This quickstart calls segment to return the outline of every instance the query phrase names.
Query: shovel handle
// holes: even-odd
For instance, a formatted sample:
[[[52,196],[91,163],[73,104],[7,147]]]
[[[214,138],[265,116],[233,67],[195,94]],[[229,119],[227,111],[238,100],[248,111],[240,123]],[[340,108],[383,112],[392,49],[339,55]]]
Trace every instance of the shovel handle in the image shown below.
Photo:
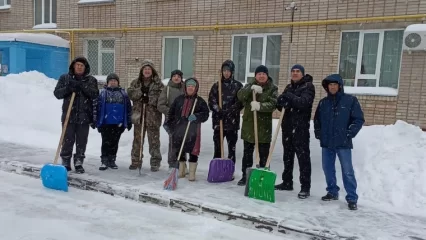
[[[222,118],[219,122],[220,128],[220,145],[221,155],[221,159],[224,159],[224,155],[223,140],[223,122]],[[219,110],[222,110],[223,103],[222,100],[222,76],[220,73],[220,77],[218,83],[219,106]]]
[[[271,145],[267,161],[265,167],[265,168],[269,169],[269,167],[272,157],[272,153],[273,153],[276,142],[280,128],[284,115],[284,110],[283,108],[275,131],[275,132],[272,144]]]
[[[254,125],[255,143],[255,153],[256,159],[255,161],[256,165],[259,165],[259,151],[258,134],[257,117],[257,110],[253,111],[254,119]],[[253,89],[253,94],[252,92],[253,97],[253,101],[256,101],[256,93]]]
[[[54,160],[54,164],[56,165],[58,161],[59,155],[61,149],[65,134],[68,124],[70,116],[70,115],[75,98],[75,92],[73,92],[71,98],[67,111],[66,116],[63,127],[62,126],[62,131],[59,143],[57,149],[56,154]]]
[[[142,162],[142,155],[144,142],[144,138],[145,132],[144,134],[145,122],[146,105],[146,103],[143,103],[143,107],[141,115],[142,120],[141,125],[141,140],[140,155],[139,155],[141,159]],[[139,169],[141,168],[139,165]]]
[[[178,156],[177,160],[178,162],[180,158],[182,153],[185,142],[187,135],[191,122],[189,120],[188,122],[184,136],[181,146]],[[198,98],[195,98],[194,105],[193,103],[193,108],[191,112],[191,116],[193,114],[195,109]]]

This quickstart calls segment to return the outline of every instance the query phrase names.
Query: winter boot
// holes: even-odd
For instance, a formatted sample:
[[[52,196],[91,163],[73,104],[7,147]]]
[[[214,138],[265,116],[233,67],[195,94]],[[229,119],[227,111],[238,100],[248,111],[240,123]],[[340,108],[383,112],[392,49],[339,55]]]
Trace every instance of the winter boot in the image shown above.
[[[353,202],[349,202],[348,205],[348,209],[351,210],[357,210],[357,203]]]
[[[62,157],[62,165],[66,168],[68,172],[72,170],[71,167],[71,156],[69,157]]]
[[[81,174],[85,173],[85,171],[82,165],[77,165],[79,166],[75,166],[75,169],[76,173]]]
[[[142,160],[141,162],[133,161],[132,159],[132,162],[130,166],[129,165],[129,170],[135,170],[142,167]]]
[[[116,162],[116,156],[110,156],[108,160],[108,167],[112,169],[118,169],[118,167],[115,162]]]
[[[185,178],[187,166],[186,168],[186,162],[182,161],[179,161],[179,173],[178,177],[181,178]]]
[[[281,190],[289,191],[293,191],[293,185],[289,183],[284,183],[283,181],[283,183],[276,185],[275,186],[275,190],[276,190],[283,191]]]
[[[310,195],[310,190],[306,189],[301,189],[301,190],[298,195],[298,198],[301,199],[305,199],[309,197]]]
[[[188,180],[191,181],[195,181],[195,176],[198,163],[196,162],[189,162],[189,176]]]
[[[240,186],[242,186],[246,185],[246,181],[247,181],[246,175],[243,175],[241,179],[239,180],[237,184]]]
[[[76,173],[83,174],[81,173],[85,173],[85,171],[83,167],[82,166],[84,161],[84,157],[76,157],[76,155],[74,155],[74,165]]]
[[[107,169],[108,169],[108,158],[105,156],[101,156],[101,167],[100,165],[99,170],[103,171]]]
[[[324,201],[338,200],[339,199],[338,196],[335,196],[329,193],[328,193],[320,199],[322,199]]]

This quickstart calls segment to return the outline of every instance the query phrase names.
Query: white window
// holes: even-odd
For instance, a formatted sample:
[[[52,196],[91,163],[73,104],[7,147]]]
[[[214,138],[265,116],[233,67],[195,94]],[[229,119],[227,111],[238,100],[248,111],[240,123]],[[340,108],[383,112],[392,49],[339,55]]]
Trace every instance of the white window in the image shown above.
[[[34,19],[35,25],[39,25],[54,24],[56,25],[57,19],[57,0],[34,0]]]
[[[111,39],[85,39],[84,49],[85,57],[87,58],[90,65],[91,70],[91,74],[95,76],[100,80],[104,80],[109,73],[115,72],[115,40]]]
[[[0,9],[6,9],[10,8],[11,2],[11,0],[0,0]]]
[[[232,48],[232,59],[234,62],[236,67],[234,77],[235,79],[244,83],[254,79],[255,73],[255,69],[260,65],[264,65],[268,68],[270,77],[271,77],[276,85],[278,82],[280,61],[281,39],[281,34],[253,34],[249,35],[245,34],[246,35],[234,35],[232,41],[233,41]]]
[[[163,40],[163,55],[162,74],[163,78],[170,78],[170,75],[173,70],[180,69],[183,73],[183,78],[193,77],[193,69],[194,41],[193,37],[165,37]]]
[[[367,30],[365,31],[354,31],[342,32],[339,60],[339,73],[344,80],[345,91],[351,93],[379,95],[396,95],[398,87],[402,54],[403,30]]]

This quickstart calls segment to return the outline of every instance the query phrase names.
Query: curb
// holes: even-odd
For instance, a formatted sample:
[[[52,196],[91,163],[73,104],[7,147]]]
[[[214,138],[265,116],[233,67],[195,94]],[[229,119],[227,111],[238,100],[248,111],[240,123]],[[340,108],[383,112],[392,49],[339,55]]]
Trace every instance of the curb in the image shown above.
[[[179,210],[184,213],[214,218],[220,221],[232,224],[238,226],[265,232],[273,233],[277,235],[297,237],[295,239],[302,237],[312,240],[338,239],[349,240],[361,239],[361,238],[331,231],[324,228],[309,228],[287,225],[284,219],[269,218],[264,216],[220,209],[200,203],[192,202],[182,199],[169,197],[159,194],[143,191],[139,189],[132,189],[132,186],[128,185],[109,183],[109,182],[90,179],[83,179],[82,175],[70,173],[68,176],[68,185],[78,189],[99,192],[113,196],[118,196],[138,202],[154,204],[158,206]],[[0,164],[0,170],[40,179],[40,167],[26,163],[14,161],[2,161]]]

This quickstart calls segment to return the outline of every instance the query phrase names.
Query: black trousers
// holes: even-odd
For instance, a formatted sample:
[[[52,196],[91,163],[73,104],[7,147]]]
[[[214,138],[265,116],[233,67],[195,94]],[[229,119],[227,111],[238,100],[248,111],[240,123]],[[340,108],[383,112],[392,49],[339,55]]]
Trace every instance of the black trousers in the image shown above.
[[[294,161],[295,155],[297,155],[299,166],[300,176],[299,178],[302,190],[310,190],[311,184],[311,165],[309,141],[310,137],[308,129],[307,131],[296,133],[289,133],[283,132],[283,142],[284,152],[283,156],[284,166],[284,170],[282,175],[282,179],[285,184],[293,185],[293,175]]]
[[[85,157],[85,153],[88,140],[89,128],[89,124],[79,124],[69,123],[65,133],[61,151],[60,155],[63,160],[64,164],[69,166],[73,151],[74,143],[76,144],[76,153],[74,156],[74,165],[77,166],[82,165]]]
[[[118,149],[119,141],[121,136],[124,131],[124,127],[120,127],[116,125],[106,125],[102,127],[101,127],[100,131],[101,131],[102,142],[101,149],[101,156],[104,157],[116,157],[116,156]]]
[[[249,168],[253,166],[253,155],[255,148],[255,143],[251,143],[246,141],[244,141],[244,147],[242,163],[242,170],[243,176],[247,176],[246,175],[247,168]],[[269,153],[270,147],[270,143],[259,143],[259,163],[260,167],[265,167]]]
[[[234,163],[235,165],[236,159],[236,145],[238,138],[238,131],[230,130],[232,131],[223,131],[223,135],[225,139],[226,138],[228,146],[228,159],[231,159]],[[218,130],[220,129],[214,130],[213,138],[214,144],[214,158],[220,158],[221,156],[220,141],[220,130]]]

